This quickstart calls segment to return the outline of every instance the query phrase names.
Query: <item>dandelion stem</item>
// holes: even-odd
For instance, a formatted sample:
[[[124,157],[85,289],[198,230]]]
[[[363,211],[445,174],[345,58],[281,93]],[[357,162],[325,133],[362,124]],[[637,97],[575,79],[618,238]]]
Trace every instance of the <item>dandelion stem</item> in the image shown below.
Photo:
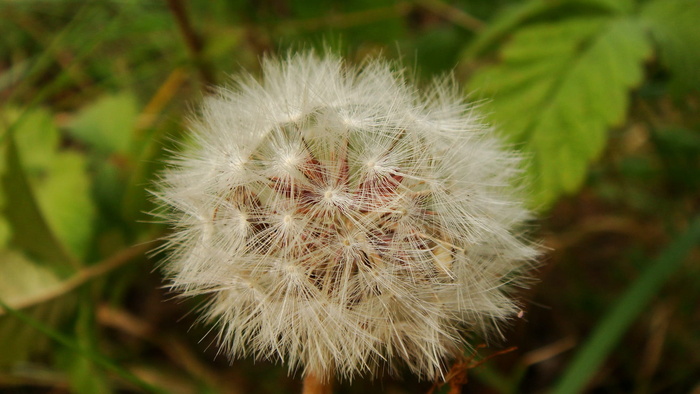
[[[332,378],[329,377],[328,379],[324,380],[311,371],[304,376],[302,394],[332,394]]]

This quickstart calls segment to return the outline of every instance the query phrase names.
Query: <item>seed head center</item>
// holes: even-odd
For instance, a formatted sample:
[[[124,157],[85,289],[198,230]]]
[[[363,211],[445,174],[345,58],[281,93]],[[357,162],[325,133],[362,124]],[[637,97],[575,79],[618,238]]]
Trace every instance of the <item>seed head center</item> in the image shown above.
[[[248,216],[246,213],[242,212],[241,212],[239,216],[239,225],[243,228],[247,226],[248,222]]]
[[[298,163],[298,158],[295,154],[289,153],[284,155],[283,160],[284,165],[288,168],[294,168]]]

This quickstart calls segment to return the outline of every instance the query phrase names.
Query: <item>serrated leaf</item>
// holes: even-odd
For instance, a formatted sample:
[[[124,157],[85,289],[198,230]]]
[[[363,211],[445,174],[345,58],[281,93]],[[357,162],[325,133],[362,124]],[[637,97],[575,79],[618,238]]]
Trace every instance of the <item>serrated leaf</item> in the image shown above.
[[[87,165],[86,158],[82,154],[75,152],[60,152],[52,162],[50,169],[41,181],[35,183],[36,196],[40,207],[51,229],[67,248],[75,255],[82,258],[86,255],[91,239],[93,222],[95,218],[95,207],[91,196],[90,179],[86,171]]]
[[[12,227],[12,243],[40,261],[48,263],[58,272],[65,275],[73,271],[79,264],[74,255],[70,252],[56,235],[50,226],[38,202],[37,198],[23,167],[13,135],[9,134],[6,139],[5,151],[2,159],[7,161],[5,172],[2,176],[2,187],[4,194],[4,205],[3,210],[4,216]]]
[[[464,58],[470,59],[482,53],[488,48],[518,27],[530,20],[545,13],[561,7],[576,5],[588,5],[601,7],[613,13],[628,13],[634,9],[634,0],[531,0],[515,4],[515,5],[506,8],[496,16],[494,20],[490,22],[486,30],[480,33],[478,37],[469,45],[463,55]]]
[[[467,48],[463,56],[468,60],[480,54],[497,41],[521,24],[530,18],[548,9],[551,5],[543,0],[535,0],[521,3],[503,10],[496,16],[495,20],[489,23],[485,31],[481,32],[471,44]]]
[[[534,205],[543,208],[549,205],[562,193],[575,191],[583,181],[588,163],[597,156],[603,148],[608,127],[622,122],[626,113],[629,89],[642,80],[642,63],[651,50],[641,26],[628,18],[585,18],[537,25],[520,30],[502,51],[502,63],[479,71],[471,81],[471,88],[492,99],[486,106],[491,110],[491,118],[513,142],[519,143],[531,158],[528,173],[535,196]]]
[[[700,31],[700,1],[694,0],[655,0],[647,3],[641,11],[641,19],[650,30],[659,48],[662,62],[672,71],[672,87],[682,92],[691,89],[700,89]]]
[[[70,124],[68,129],[71,135],[100,152],[109,154],[114,153],[125,153],[128,149],[136,122],[138,111],[135,97],[129,93],[122,93],[114,95],[101,97],[93,104],[80,111]]]
[[[39,297],[49,291],[60,286],[61,282],[58,276],[50,269],[42,265],[31,262],[18,252],[2,250],[0,254],[0,299],[9,304],[18,304],[35,297]],[[25,360],[32,354],[45,348],[48,341],[34,329],[30,328],[12,316],[0,316],[0,341],[3,345],[0,354],[0,365],[6,365]],[[26,313],[48,325],[56,324],[66,312],[72,308],[70,300],[60,298],[27,309]]]

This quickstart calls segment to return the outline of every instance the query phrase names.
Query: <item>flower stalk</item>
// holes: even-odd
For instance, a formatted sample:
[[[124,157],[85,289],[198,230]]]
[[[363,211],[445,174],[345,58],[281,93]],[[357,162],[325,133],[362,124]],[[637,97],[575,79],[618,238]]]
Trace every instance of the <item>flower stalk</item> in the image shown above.
[[[304,376],[303,383],[302,394],[332,394],[332,390],[333,386],[331,379],[326,379],[324,380],[320,378],[314,373],[309,373]]]

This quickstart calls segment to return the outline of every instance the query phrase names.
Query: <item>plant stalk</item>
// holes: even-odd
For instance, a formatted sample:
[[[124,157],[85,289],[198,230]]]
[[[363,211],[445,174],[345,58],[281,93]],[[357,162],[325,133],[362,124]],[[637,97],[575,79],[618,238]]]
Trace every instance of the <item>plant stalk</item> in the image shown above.
[[[325,380],[321,378],[313,372],[309,372],[304,376],[303,383],[302,394],[332,394],[332,390],[333,386],[332,377],[327,377]]]

